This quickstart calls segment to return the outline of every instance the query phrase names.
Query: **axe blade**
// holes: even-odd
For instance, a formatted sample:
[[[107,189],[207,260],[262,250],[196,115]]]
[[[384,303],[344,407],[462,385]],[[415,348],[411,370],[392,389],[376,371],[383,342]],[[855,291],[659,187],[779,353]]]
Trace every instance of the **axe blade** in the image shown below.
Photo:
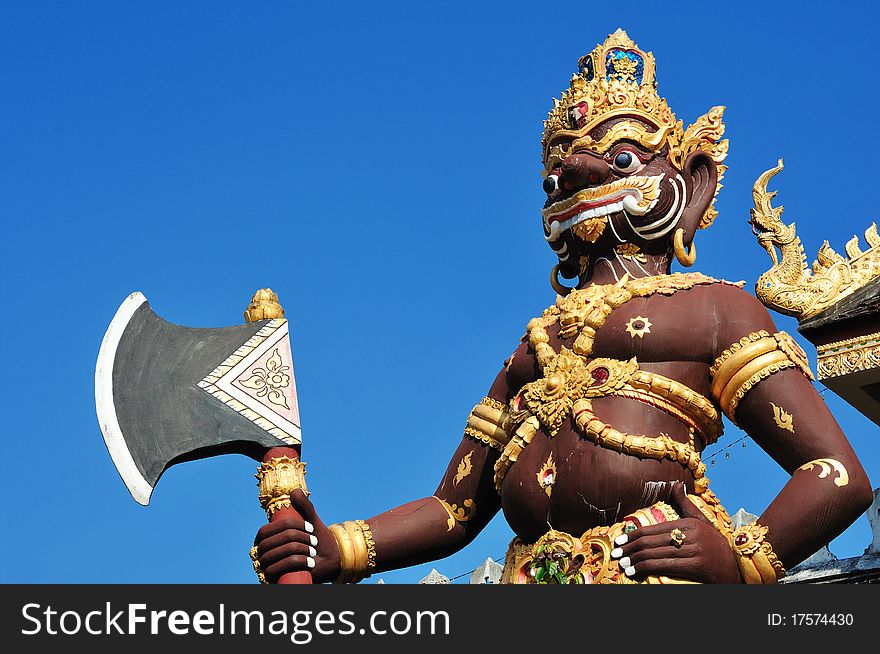
[[[98,421],[111,458],[134,500],[147,506],[156,483],[166,469],[176,463],[227,453],[239,453],[260,461],[268,448],[301,444],[301,433],[287,320],[278,319],[222,328],[188,328],[167,322],[154,313],[142,293],[132,293],[118,309],[102,341],[95,370],[95,396]]]

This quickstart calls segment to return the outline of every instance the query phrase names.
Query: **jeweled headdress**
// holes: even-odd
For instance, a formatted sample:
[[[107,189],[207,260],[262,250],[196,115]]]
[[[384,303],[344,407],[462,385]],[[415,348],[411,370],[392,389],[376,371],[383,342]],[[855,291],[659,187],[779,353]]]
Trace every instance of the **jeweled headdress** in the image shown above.
[[[552,165],[566,154],[565,148],[557,143],[584,137],[603,121],[617,117],[638,119],[654,128],[650,138],[651,145],[658,150],[666,143],[670,160],[679,170],[688,155],[697,150],[705,151],[718,165],[719,182],[726,167],[721,165],[727,154],[728,140],[720,140],[724,130],[722,119],[724,107],[716,106],[685,130],[668,106],[666,100],[658,95],[655,77],[655,63],[653,55],[638,48],[622,29],[618,29],[591,52],[578,60],[579,71],[571,77],[570,86],[555,103],[543,125],[542,152],[545,168]],[[713,199],[698,227],[703,228],[710,226],[716,215]]]

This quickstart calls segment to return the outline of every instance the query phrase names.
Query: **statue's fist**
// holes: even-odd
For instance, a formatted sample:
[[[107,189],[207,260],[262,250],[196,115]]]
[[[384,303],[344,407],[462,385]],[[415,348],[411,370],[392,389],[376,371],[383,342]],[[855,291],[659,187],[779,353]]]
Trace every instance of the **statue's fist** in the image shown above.
[[[290,572],[310,572],[315,583],[333,581],[339,575],[340,557],[336,541],[329,529],[319,518],[310,500],[300,489],[291,495],[291,503],[302,518],[283,516],[271,521],[259,529],[254,541],[261,570],[269,583],[276,583],[283,574]]]

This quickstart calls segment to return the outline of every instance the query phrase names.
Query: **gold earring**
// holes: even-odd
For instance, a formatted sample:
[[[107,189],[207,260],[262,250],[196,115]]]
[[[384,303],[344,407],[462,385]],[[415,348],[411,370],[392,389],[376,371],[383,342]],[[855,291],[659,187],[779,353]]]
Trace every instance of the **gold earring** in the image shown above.
[[[683,243],[683,228],[678,228],[674,234],[673,241],[675,257],[682,266],[690,267],[695,263],[696,257],[696,248],[695,243],[691,243],[690,251],[686,250]]]
[[[551,270],[550,281],[552,287],[560,296],[567,296],[575,288],[564,286],[559,280],[559,271],[560,265],[556,263]]]

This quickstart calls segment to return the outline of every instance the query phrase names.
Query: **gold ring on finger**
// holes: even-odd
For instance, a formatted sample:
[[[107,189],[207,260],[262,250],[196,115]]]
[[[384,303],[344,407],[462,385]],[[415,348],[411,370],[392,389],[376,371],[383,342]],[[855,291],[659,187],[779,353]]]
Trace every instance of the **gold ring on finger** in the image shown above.
[[[686,539],[685,535],[680,529],[676,528],[671,531],[670,536],[671,544],[675,546],[676,548],[680,548]]]

